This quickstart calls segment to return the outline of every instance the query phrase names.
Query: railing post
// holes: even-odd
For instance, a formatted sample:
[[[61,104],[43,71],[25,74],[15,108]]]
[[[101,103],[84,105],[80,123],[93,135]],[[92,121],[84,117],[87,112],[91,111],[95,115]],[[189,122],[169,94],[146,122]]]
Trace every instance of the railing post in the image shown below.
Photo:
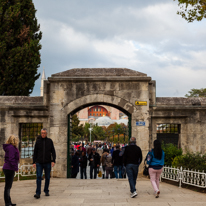
[[[180,167],[179,176],[179,188],[181,188],[182,178],[182,166]]]
[[[20,164],[18,164],[18,181],[20,181],[19,175],[19,171],[20,167],[19,168]]]

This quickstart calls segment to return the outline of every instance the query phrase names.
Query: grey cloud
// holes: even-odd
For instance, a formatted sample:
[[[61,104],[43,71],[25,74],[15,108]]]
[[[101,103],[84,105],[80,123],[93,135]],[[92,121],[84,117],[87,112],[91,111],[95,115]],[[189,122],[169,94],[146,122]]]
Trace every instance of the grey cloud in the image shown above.
[[[176,15],[177,3],[170,0],[152,0],[148,1],[136,0],[124,1],[126,0],[106,0],[102,1],[92,0],[62,0],[58,2],[54,0],[33,0],[37,11],[37,17],[43,32],[43,38],[41,42],[43,47],[41,52],[42,62],[41,67],[38,71],[42,71],[42,66],[45,66],[47,77],[54,73],[77,67],[125,67],[146,73],[157,81],[157,96],[170,96],[174,95],[183,96],[192,88],[199,87],[205,87],[202,82],[203,76],[196,73],[195,80],[191,81],[194,74],[190,72],[185,73],[184,78],[188,80],[184,85],[178,76],[173,75],[175,71],[179,76],[177,70],[185,67],[185,71],[194,70],[201,73],[205,68],[206,64],[198,62],[197,55],[193,54],[201,53],[198,58],[203,59],[203,53],[206,51],[205,30],[206,21],[190,24],[186,23],[180,16]],[[35,84],[35,89],[32,95],[39,93],[40,79]],[[108,49],[100,48],[104,43],[108,45]],[[130,47],[124,42],[131,42],[135,45]],[[116,49],[109,51],[113,47],[120,47],[121,52]],[[126,53],[129,49],[131,53],[131,57]],[[102,44],[98,45],[100,41]],[[177,89],[179,93],[176,93]]]

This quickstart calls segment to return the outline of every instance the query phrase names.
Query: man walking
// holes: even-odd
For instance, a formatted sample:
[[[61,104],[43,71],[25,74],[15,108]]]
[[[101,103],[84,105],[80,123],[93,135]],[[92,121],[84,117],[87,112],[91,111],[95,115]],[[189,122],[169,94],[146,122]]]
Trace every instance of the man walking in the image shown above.
[[[136,144],[136,138],[134,137],[133,136],[130,140],[130,145],[126,147],[125,146],[124,157],[123,155],[124,161],[124,165],[126,166],[126,170],[130,186],[131,198],[133,198],[137,196],[136,187],[136,183],[138,172],[139,165],[141,164],[142,160],[142,152],[140,148]]]
[[[47,129],[43,128],[41,131],[41,138],[39,138],[36,142],[34,150],[33,159],[33,165],[34,169],[36,166],[36,172],[37,176],[36,185],[37,183],[36,193],[34,196],[36,199],[40,198],[41,190],[41,186],[42,174],[44,168],[45,174],[45,184],[44,191],[46,196],[49,196],[49,189],[50,178],[51,166],[53,167],[55,164],[56,155],[55,150],[53,143],[53,141],[49,138],[47,136]],[[52,159],[51,157],[52,155]]]
[[[118,145],[116,145],[116,149],[113,153],[112,158],[112,163],[114,167],[114,173],[116,178],[119,179],[117,178],[122,178],[122,171],[123,161],[123,157],[119,155],[120,153],[120,146]]]
[[[91,152],[89,156],[88,160],[89,158],[90,173],[90,179],[93,179],[93,170],[94,172],[94,179],[98,178],[97,177],[97,169],[100,165],[100,157],[98,153],[97,153],[95,148],[92,149],[92,154]]]

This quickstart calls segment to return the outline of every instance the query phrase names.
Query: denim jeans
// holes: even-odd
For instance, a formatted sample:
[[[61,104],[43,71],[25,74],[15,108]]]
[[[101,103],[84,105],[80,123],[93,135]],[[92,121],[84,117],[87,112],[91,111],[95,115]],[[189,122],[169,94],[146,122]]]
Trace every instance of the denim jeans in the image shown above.
[[[132,193],[136,191],[136,183],[138,172],[139,165],[133,164],[127,164],[126,166],[126,170],[130,186],[130,192]]]
[[[97,167],[94,167],[92,164],[90,167],[90,179],[93,179],[93,170],[94,172],[94,179],[98,178],[97,177]]]
[[[81,179],[83,179],[83,174],[86,180],[87,178],[86,168],[80,167]]]
[[[118,178],[122,178],[122,166],[120,165],[116,166],[114,166],[114,173],[116,178],[118,179]],[[118,176],[119,173],[119,177]]]
[[[12,186],[13,181],[15,172],[14,170],[3,169],[3,171],[5,175],[5,182],[4,197],[5,205],[9,205],[12,204],[10,195],[10,191]]]
[[[37,185],[36,194],[40,195],[41,193],[41,184],[42,178],[43,168],[45,172],[45,182],[44,191],[45,193],[49,193],[49,189],[47,188],[49,188],[50,178],[51,167],[51,163],[36,163],[36,169],[37,181],[36,179]]]

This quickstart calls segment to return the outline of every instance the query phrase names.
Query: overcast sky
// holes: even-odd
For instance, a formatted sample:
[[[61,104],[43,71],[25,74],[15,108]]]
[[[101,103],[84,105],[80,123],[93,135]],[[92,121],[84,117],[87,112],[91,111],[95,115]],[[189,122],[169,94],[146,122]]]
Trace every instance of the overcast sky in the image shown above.
[[[103,68],[110,67],[127,68],[139,71],[144,73],[156,80],[157,86],[157,97],[173,97],[171,96],[183,97],[191,88],[205,88],[206,68],[206,19],[200,22],[188,23],[178,15],[176,13],[179,8],[177,2],[172,0],[65,0],[33,0],[35,7],[37,11],[36,16],[40,25],[40,30],[44,33],[40,44],[42,44],[40,74],[45,66],[46,77],[50,77],[52,74],[67,70],[74,68]],[[31,96],[40,96],[40,78],[36,82],[34,90]]]

